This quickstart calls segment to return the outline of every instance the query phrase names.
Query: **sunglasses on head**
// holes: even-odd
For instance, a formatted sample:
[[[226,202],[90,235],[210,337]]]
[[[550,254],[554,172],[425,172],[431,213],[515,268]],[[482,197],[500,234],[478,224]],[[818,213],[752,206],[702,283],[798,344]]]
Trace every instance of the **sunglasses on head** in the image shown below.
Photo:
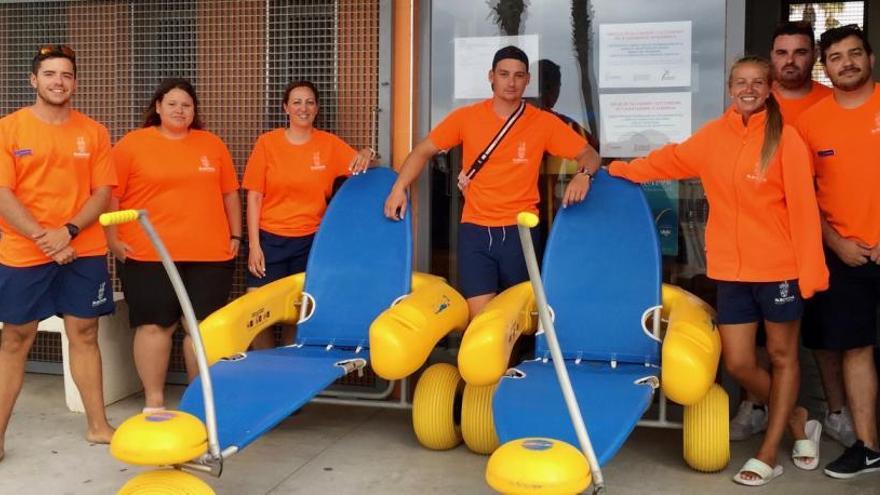
[[[57,56],[63,56],[71,59],[75,59],[75,53],[73,49],[66,45],[60,44],[52,44],[41,46],[38,50],[38,56],[42,57]]]

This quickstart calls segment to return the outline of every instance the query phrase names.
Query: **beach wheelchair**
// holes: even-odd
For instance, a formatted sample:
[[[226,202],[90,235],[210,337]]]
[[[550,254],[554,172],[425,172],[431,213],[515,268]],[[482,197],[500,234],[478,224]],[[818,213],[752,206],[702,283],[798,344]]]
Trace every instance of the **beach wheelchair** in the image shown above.
[[[613,457],[653,402],[656,389],[661,388],[659,419],[641,421],[645,425],[670,426],[666,418],[666,397],[684,406],[684,459],[694,469],[709,472],[722,470],[729,462],[728,397],[715,380],[720,354],[720,337],[712,321],[714,312],[698,298],[677,287],[661,284],[661,258],[653,217],[640,187],[600,171],[585,201],[562,209],[554,221],[539,274],[527,229],[537,224],[537,216],[520,214],[520,234],[532,280],[507,289],[492,300],[467,328],[458,354],[458,368],[440,363],[427,369],[416,388],[413,409],[415,434],[428,449],[447,449],[463,440],[474,452],[493,454],[485,474],[491,486],[504,493],[580,493],[591,483],[600,492],[604,485],[599,468]],[[535,358],[510,366],[511,354],[518,338],[537,331]],[[555,360],[549,330],[554,327],[560,350]],[[545,304],[534,287],[539,285],[546,287]],[[449,409],[461,404],[459,423],[452,422],[459,414]]]
[[[119,493],[154,493],[161,486],[165,493],[212,493],[205,483],[180,469],[220,475],[224,461],[242,450],[339,379],[370,365],[378,376],[391,380],[402,379],[420,368],[437,342],[452,330],[462,331],[467,322],[467,307],[463,298],[440,278],[412,272],[411,216],[395,222],[384,217],[382,205],[397,175],[387,168],[376,168],[346,180],[331,202],[312,246],[305,273],[279,280],[242,296],[197,324],[188,298],[175,269],[148,220],[146,212],[126,211],[104,215],[100,221],[106,225],[138,219],[157,247],[180,300],[197,355],[201,376],[186,388],[178,410],[135,415],[119,426],[109,449],[115,458],[134,465],[167,466],[163,470],[146,472],[129,481]],[[278,323],[298,324],[295,345],[267,350],[247,351],[249,344],[258,333]]]

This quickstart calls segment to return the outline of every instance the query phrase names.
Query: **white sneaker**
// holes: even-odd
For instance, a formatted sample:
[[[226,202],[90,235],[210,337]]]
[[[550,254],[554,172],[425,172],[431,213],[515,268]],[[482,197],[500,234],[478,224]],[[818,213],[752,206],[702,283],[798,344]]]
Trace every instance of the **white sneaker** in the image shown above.
[[[735,441],[746,440],[755,434],[766,430],[768,418],[766,406],[755,408],[756,404],[750,401],[742,401],[739,406],[737,414],[730,422],[729,428],[730,432],[730,440]]]
[[[856,439],[851,416],[847,408],[843,407],[841,411],[837,413],[833,413],[826,411],[823,423],[824,430],[827,435],[847,448],[851,446],[855,443]]]

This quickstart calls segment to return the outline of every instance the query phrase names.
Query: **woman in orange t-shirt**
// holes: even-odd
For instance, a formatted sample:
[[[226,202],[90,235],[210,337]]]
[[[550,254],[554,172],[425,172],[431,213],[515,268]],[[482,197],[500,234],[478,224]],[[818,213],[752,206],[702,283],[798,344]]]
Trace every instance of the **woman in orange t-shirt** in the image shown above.
[[[711,208],[706,233],[708,276],[718,283],[718,322],[725,368],[742,386],[770,406],[766,434],[756,456],[746,462],[733,481],[748,485],[763,485],[783,472],[776,457],[785,428],[789,428],[796,441],[792,455],[798,468],[815,469],[818,465],[817,444],[822,425],[814,420],[807,422],[807,410],[795,406],[800,382],[798,356],[800,323],[804,299],[828,287],[828,275],[822,250],[819,216],[812,180],[809,151],[795,129],[783,124],[779,107],[771,93],[771,64],[760,57],[743,57],[732,66],[728,84],[732,105],[721,118],[709,123],[684,142],[666,146],[630,163],[612,162],[609,173],[641,183],[665,179],[701,178]],[[755,342],[759,321],[764,320],[772,373],[757,366]]]
[[[313,239],[327,206],[336,179],[364,171],[370,164],[375,152],[368,147],[357,152],[335,135],[315,128],[314,122],[318,112],[319,92],[309,80],[289,83],[284,92],[281,105],[289,117],[289,127],[272,130],[260,136],[255,144],[244,174],[243,186],[247,191],[247,216],[249,248],[247,285],[250,290],[287,276],[305,271],[306,263]],[[255,337],[254,348],[266,348],[274,346],[274,337],[269,330]],[[282,343],[292,343],[294,327],[284,327]]]
[[[227,303],[232,284],[233,265],[241,240],[241,210],[238,181],[229,151],[220,138],[202,129],[195,88],[185,79],[167,79],[160,84],[146,110],[143,128],[132,131],[122,138],[113,149],[113,160],[117,170],[118,186],[114,189],[111,209],[146,209],[154,226],[178,268],[198,319],[203,319]],[[145,411],[164,408],[164,386],[174,331],[182,315],[180,306],[157,253],[140,227],[133,223],[107,229],[108,245],[115,256],[129,310],[130,325],[136,329],[134,344],[135,364],[145,389]],[[187,339],[183,346],[188,376],[192,379],[198,373],[192,348]]]

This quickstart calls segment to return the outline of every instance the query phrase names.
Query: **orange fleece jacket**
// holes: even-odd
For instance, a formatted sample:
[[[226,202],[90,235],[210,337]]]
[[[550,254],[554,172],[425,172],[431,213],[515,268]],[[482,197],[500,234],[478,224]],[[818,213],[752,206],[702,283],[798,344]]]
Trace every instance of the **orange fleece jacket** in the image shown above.
[[[706,236],[708,276],[716,280],[754,282],[769,282],[798,278],[802,297],[807,298],[828,287],[828,273],[824,259],[818,209],[814,190],[809,151],[797,131],[791,126],[785,125],[779,145],[765,172],[760,172],[760,151],[763,143],[766,112],[755,113],[744,126],[741,116],[731,106],[722,117],[710,122],[683,143],[667,145],[629,163],[617,161],[610,163],[610,173],[640,183],[665,179],[701,178],[710,207]]]

